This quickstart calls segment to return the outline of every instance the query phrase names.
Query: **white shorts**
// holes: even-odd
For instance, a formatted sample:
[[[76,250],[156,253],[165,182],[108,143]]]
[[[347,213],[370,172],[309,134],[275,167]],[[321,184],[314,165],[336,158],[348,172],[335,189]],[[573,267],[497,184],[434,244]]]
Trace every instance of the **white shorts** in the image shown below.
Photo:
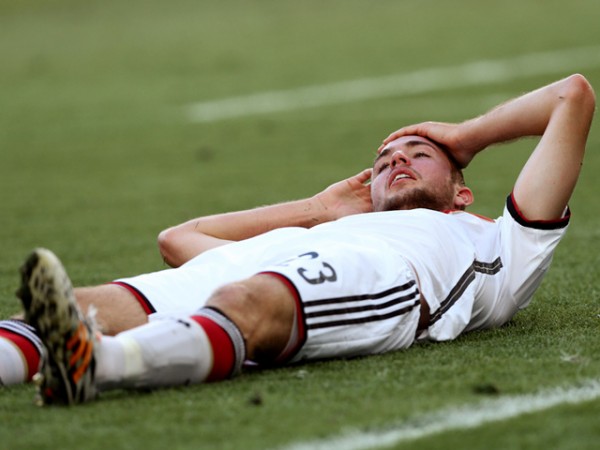
[[[293,250],[294,257],[276,264],[245,263],[240,266],[222,266],[206,257],[206,266],[197,261],[192,265],[119,280],[125,286],[136,293],[142,303],[146,302],[153,318],[184,313],[191,314],[203,306],[213,290],[226,283],[245,278],[258,273],[269,272],[279,274],[291,283],[290,289],[297,299],[297,317],[298,343],[285,360],[292,362],[339,357],[351,357],[385,352],[409,347],[414,342],[420,316],[420,292],[413,272],[407,262],[395,252],[382,252],[370,242],[330,242],[323,240],[317,243],[298,244]]]
[[[284,228],[250,239],[214,248],[197,256],[178,268],[164,270],[116,280],[116,283],[128,288],[137,298],[151,320],[167,315],[190,314],[204,306],[207,300],[214,291],[225,284],[247,278],[259,272],[266,266],[285,258],[272,253],[277,249],[286,248],[280,244],[303,235],[307,229],[293,228]]]

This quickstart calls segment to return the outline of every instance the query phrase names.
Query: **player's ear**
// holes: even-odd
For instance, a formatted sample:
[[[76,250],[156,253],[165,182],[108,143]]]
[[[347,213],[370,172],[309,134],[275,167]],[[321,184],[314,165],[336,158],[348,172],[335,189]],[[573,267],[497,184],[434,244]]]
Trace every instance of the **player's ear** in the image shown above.
[[[473,192],[469,188],[465,186],[460,186],[456,193],[454,202],[457,209],[464,209],[473,203],[474,199]]]

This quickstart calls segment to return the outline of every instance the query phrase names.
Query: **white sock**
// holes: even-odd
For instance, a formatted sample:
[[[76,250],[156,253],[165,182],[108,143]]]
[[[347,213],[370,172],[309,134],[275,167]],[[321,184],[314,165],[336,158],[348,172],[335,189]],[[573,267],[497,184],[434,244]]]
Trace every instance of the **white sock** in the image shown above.
[[[42,351],[42,344],[34,329],[30,326],[18,320],[2,320],[0,323],[0,385],[12,385],[29,381],[39,368],[40,358]]]
[[[210,338],[205,330],[194,318],[185,317],[156,320],[140,327],[121,333],[113,337],[103,336],[99,342],[97,356],[96,380],[100,391],[116,388],[152,388],[183,385],[205,381],[213,375],[215,366],[213,347],[216,340]],[[227,336],[220,323],[215,324],[219,319],[202,317],[202,321],[211,320],[223,335]],[[243,351],[236,359],[236,368],[240,366],[243,359]],[[209,328],[207,333],[213,333]],[[220,316],[230,324],[228,320]],[[235,332],[239,333],[235,327]]]
[[[1,338],[0,336],[0,385],[11,385],[25,382],[27,377],[27,366],[23,354],[15,344],[7,339]]]

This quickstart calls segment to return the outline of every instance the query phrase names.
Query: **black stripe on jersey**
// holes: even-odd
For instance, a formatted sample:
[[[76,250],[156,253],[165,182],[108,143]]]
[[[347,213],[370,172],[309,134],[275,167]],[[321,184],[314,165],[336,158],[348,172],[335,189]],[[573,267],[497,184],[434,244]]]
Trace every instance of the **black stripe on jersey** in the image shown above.
[[[473,266],[474,271],[480,273],[491,275],[493,275],[499,272],[503,266],[500,256],[497,259],[490,263],[483,262],[479,261],[474,261]]]
[[[381,310],[407,301],[413,299],[419,295],[418,291],[402,296],[393,299],[380,304],[368,304],[361,306],[346,308],[331,309],[309,313],[306,313],[306,318],[312,318],[332,315],[347,314],[359,312]]]
[[[440,307],[431,317],[429,324],[430,326],[440,319],[443,314],[454,305],[466,290],[471,283],[475,280],[476,273],[480,273],[488,275],[493,275],[497,273],[502,269],[503,265],[500,256],[497,259],[489,263],[475,260],[473,263],[460,278],[456,285],[451,290],[446,299],[441,302]]]
[[[350,296],[326,299],[314,300],[305,302],[305,307],[309,307],[320,306],[330,304],[337,304],[341,302],[349,302],[367,300],[382,298],[399,292],[406,291],[416,284],[416,281],[412,280],[404,284],[375,294],[366,294],[354,296]]]
[[[307,329],[316,329],[334,327],[384,320],[404,314],[420,304],[420,293],[416,281],[412,280],[404,284],[378,293],[307,301],[303,305]],[[322,317],[337,316],[339,318],[322,321],[314,320]],[[394,309],[389,311],[390,307]]]
[[[473,266],[470,266],[467,270],[461,277],[456,285],[451,290],[449,294],[444,301],[442,301],[438,310],[430,317],[430,325],[431,325],[441,318],[442,314],[446,312],[462,295],[470,284],[475,280],[475,272]]]
[[[343,319],[335,321],[325,322],[308,325],[308,329],[316,329],[332,327],[366,323],[369,322],[384,320],[400,315],[405,314],[420,304],[420,300],[418,299],[409,305],[403,308],[384,314],[378,314],[350,319]]]

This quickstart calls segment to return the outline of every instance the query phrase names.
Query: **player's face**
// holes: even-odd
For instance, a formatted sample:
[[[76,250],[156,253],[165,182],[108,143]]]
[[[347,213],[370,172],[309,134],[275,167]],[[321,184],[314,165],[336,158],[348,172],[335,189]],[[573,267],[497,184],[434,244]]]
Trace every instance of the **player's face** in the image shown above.
[[[452,175],[452,166],[446,154],[436,145],[427,139],[417,136],[404,136],[388,144],[375,159],[371,184],[371,192],[374,211],[401,210],[419,208],[425,208],[437,210],[455,209],[455,198],[458,187]]]

